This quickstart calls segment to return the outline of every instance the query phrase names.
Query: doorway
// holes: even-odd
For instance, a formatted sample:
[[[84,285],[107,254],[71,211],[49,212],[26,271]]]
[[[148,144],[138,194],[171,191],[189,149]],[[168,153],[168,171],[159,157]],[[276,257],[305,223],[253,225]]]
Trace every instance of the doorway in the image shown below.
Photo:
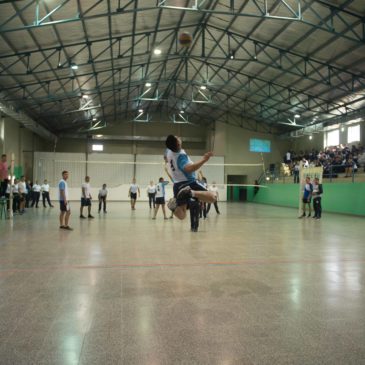
[[[227,201],[247,201],[247,188],[245,187],[239,186],[235,186],[233,185],[238,185],[247,184],[247,175],[227,175],[227,185],[231,184],[234,186],[228,186],[227,189]]]

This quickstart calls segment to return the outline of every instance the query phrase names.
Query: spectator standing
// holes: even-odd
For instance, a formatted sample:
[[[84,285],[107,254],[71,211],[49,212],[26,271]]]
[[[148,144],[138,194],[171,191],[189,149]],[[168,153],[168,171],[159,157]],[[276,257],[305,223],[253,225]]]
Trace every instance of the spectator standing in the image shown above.
[[[32,184],[30,180],[27,180],[26,184],[26,188],[27,192],[26,199],[25,207],[28,208],[29,208],[30,201],[33,201],[33,195],[32,188]]]
[[[45,209],[46,205],[46,199],[49,206],[49,207],[53,207],[50,200],[50,187],[48,182],[46,178],[41,186],[42,196],[43,206]]]
[[[18,184],[19,200],[19,210],[20,214],[23,214],[25,212],[26,194],[26,186],[25,177],[23,176],[21,176],[21,178]]]
[[[305,182],[303,194],[302,203],[303,214],[298,218],[301,218],[306,217],[306,205],[308,205],[308,217],[311,217],[311,199],[313,190],[313,186],[311,182],[310,181],[310,177],[307,176]]]
[[[38,208],[39,198],[40,200],[41,187],[38,183],[37,179],[33,185],[32,189],[33,193],[33,199],[31,207],[35,207],[33,206],[35,205],[37,209]]]
[[[312,192],[313,200],[314,216],[313,218],[317,219],[321,219],[322,208],[321,203],[321,199],[323,192],[323,188],[322,184],[319,183],[319,179],[317,176],[314,180],[313,185],[313,194]]]
[[[285,161],[288,165],[289,164],[291,163],[291,153],[289,150],[286,152]]]
[[[254,196],[257,194],[260,188],[259,185],[260,185],[258,181],[259,180],[255,180],[254,185]]]
[[[13,206],[12,208],[14,213],[20,213],[20,204],[19,189],[18,180],[14,178],[14,182],[12,186],[11,186],[13,197]]]
[[[91,199],[92,201],[90,182],[90,178],[89,176],[85,176],[85,182],[82,184],[81,189],[82,192],[81,197],[80,216],[81,220],[86,218],[83,214],[83,208],[86,207],[88,208],[88,218],[93,219],[91,218],[95,218],[91,215]]]
[[[4,196],[6,194],[8,179],[8,171],[7,156],[6,154],[2,154],[0,164],[0,197]]]
[[[293,169],[294,183],[299,183],[299,179],[301,178],[299,178],[300,166],[299,161],[297,160],[294,165]]]
[[[107,213],[106,208],[106,201],[108,193],[107,188],[106,190],[107,186],[106,184],[103,184],[101,190],[100,188],[98,196],[99,204],[98,213],[100,213],[103,204],[103,212],[106,213]]]

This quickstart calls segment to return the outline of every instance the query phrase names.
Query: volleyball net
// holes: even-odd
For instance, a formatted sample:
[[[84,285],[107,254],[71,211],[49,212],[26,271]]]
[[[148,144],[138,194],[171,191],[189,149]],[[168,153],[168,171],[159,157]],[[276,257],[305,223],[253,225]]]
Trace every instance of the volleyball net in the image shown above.
[[[41,182],[46,178],[52,187],[56,187],[61,177],[61,173],[65,170],[69,172],[68,184],[72,201],[80,197],[81,186],[86,176],[90,176],[90,182],[92,189],[93,197],[97,198],[97,193],[103,184],[107,184],[110,200],[127,200],[129,187],[134,177],[140,187],[142,199],[147,196],[144,192],[151,181],[157,184],[159,177],[170,180],[165,170],[165,163],[162,155],[103,154],[91,154],[87,155],[80,153],[60,153],[36,152],[34,156],[34,163],[33,180]],[[226,164],[223,156],[213,156],[202,168],[203,176],[208,180],[208,185],[214,183],[218,186],[222,200],[226,197],[226,188],[225,177],[228,170],[237,175],[258,177],[263,169],[262,163],[252,164]],[[199,161],[202,156],[190,156],[193,161]],[[171,195],[172,183],[167,189],[167,196]],[[237,187],[242,184],[230,184]]]

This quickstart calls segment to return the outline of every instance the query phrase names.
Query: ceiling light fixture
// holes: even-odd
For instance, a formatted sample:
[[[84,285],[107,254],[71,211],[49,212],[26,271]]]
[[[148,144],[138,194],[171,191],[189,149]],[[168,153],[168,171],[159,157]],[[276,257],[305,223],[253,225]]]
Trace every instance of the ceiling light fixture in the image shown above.
[[[139,109],[138,111],[139,113],[143,113],[143,109]]]
[[[78,69],[78,65],[74,63],[71,63],[70,65],[71,69],[76,70]]]
[[[205,85],[201,85],[200,88],[202,90],[206,90],[207,87]]]
[[[147,87],[151,87],[152,85],[152,84],[148,82],[144,85]]]
[[[156,55],[160,55],[162,53],[161,49],[157,48],[155,49],[154,50],[154,54]]]
[[[294,117],[296,118],[300,118],[300,115],[299,114],[295,114]]]

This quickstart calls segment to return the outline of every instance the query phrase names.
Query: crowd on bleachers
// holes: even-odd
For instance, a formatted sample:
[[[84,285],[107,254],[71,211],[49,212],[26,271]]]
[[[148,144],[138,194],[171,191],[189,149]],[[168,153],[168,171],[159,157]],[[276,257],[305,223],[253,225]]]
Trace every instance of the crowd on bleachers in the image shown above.
[[[312,149],[311,151],[301,151],[297,152],[290,150],[287,151],[284,157],[283,170],[288,174],[296,177],[297,173],[299,170],[299,164],[302,163],[304,167],[323,167],[324,177],[336,177],[340,174],[345,174],[345,177],[351,177],[353,173],[355,173],[361,169],[365,172],[365,151],[364,147],[360,145],[356,146],[338,145],[340,146],[326,147],[325,149],[321,150]]]

